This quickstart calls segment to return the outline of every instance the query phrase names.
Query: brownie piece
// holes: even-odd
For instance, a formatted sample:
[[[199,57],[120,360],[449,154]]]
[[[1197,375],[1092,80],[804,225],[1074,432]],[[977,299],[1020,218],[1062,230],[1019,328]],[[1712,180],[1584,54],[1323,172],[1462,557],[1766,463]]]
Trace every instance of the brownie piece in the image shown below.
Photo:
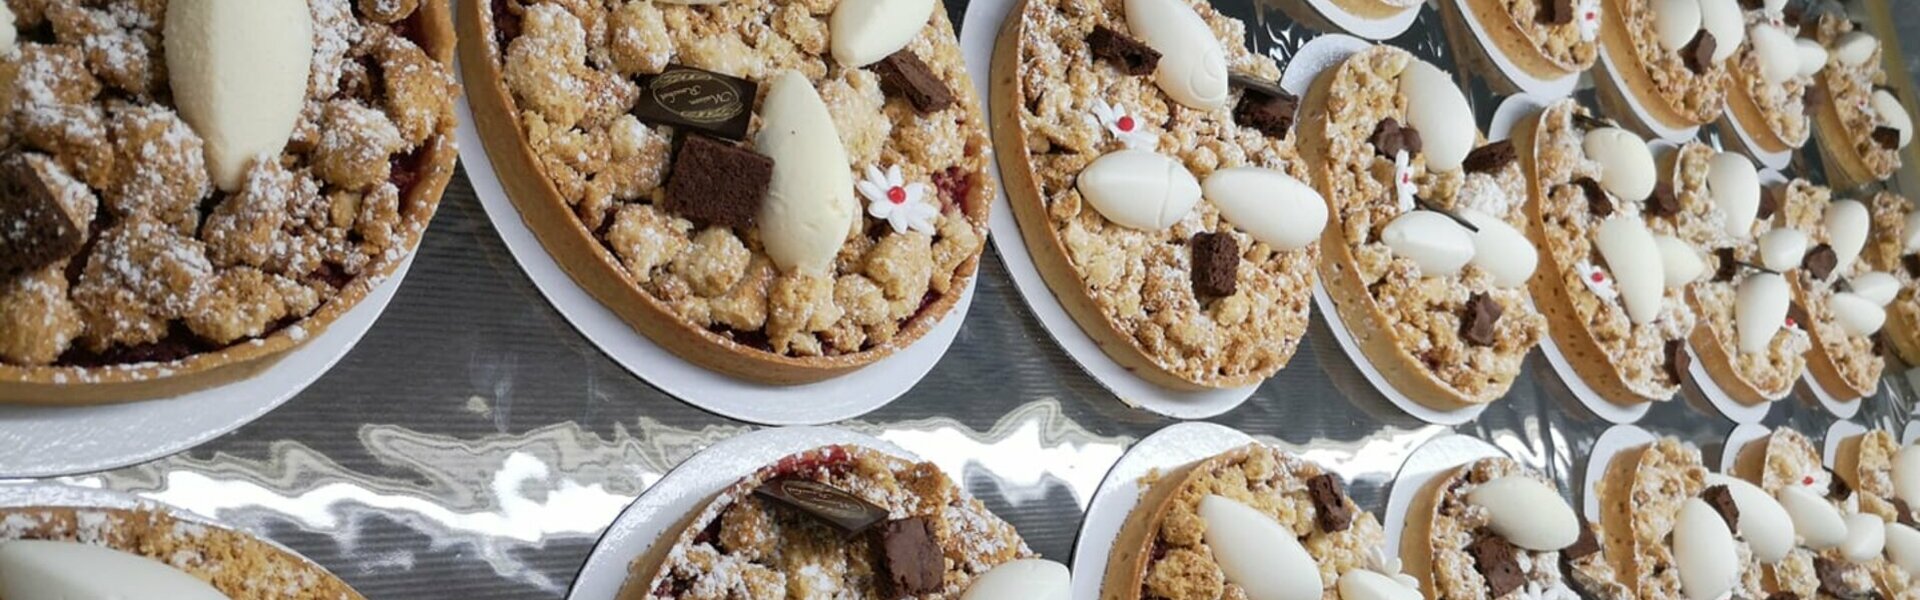
[[[35,270],[75,256],[84,247],[92,219],[91,210],[65,198],[80,185],[65,174],[53,160],[41,155],[19,153],[0,158],[0,274]]]
[[[1192,282],[1196,296],[1214,298],[1232,296],[1237,292],[1237,270],[1242,258],[1237,240],[1232,235],[1207,232],[1195,234],[1191,241]]]
[[[1155,72],[1161,53],[1142,42],[1103,25],[1097,25],[1086,39],[1090,51],[1094,57],[1108,62],[1125,74],[1138,76],[1150,75]]]
[[[919,57],[907,49],[902,49],[874,64],[872,68],[879,76],[883,91],[890,96],[903,97],[921,114],[929,114],[939,112],[952,106],[955,98],[946,86]]]
[[[1496,326],[1504,311],[1504,307],[1495,299],[1485,293],[1476,293],[1467,302],[1462,320],[1461,338],[1471,344],[1484,347],[1493,345],[1496,340]]]
[[[690,135],[684,141],[673,161],[662,206],[664,210],[700,223],[743,229],[753,227],[770,184],[774,163],[772,159],[747,149],[703,136]]]

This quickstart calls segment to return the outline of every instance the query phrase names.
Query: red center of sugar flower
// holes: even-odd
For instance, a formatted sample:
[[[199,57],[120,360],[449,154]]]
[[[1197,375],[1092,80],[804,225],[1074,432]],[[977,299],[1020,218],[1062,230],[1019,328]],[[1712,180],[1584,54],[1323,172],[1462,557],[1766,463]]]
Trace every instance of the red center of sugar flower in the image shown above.
[[[897,205],[904,204],[907,199],[907,195],[904,189],[896,186],[889,189],[887,193],[887,197],[890,202]]]
[[[1810,475],[1803,478],[1803,485],[1807,486],[1811,486],[1814,482],[1814,478]]]
[[[1793,318],[1789,317],[1785,321],[1786,326],[1791,328],[1792,327],[1797,327],[1797,323]]]
[[[1605,274],[1600,272],[1594,272],[1591,276],[1592,281],[1597,284],[1600,283],[1604,283],[1606,278]]]
[[[1584,18],[1588,21],[1592,21],[1597,20],[1597,11],[1590,10],[1585,13]]]
[[[1121,116],[1116,123],[1117,128],[1123,132],[1132,132],[1137,124],[1132,116]]]

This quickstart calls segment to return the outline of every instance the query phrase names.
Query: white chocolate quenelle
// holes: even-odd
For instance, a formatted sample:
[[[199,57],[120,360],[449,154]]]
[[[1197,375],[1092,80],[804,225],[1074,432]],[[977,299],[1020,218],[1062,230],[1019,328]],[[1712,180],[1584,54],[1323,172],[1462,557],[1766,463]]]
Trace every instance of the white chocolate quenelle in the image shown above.
[[[1790,293],[1788,285],[1782,276],[1772,273],[1757,273],[1749,276],[1741,282],[1736,293],[1735,315],[1738,347],[1741,352],[1749,354],[1758,354],[1766,351],[1776,333],[1782,328],[1790,305]]]
[[[1781,504],[1759,487],[1746,481],[1710,473],[1706,481],[1709,486],[1726,485],[1739,511],[1738,533],[1750,545],[1755,557],[1765,564],[1774,564],[1784,559],[1795,545],[1795,534],[1792,518]]]
[[[1588,132],[1583,139],[1583,149],[1586,156],[1601,165],[1600,183],[1606,191],[1623,200],[1630,202],[1642,202],[1650,195],[1656,186],[1657,175],[1654,158],[1643,139],[1623,129],[1607,127]]]
[[[1325,201],[1312,187],[1280,171],[1255,167],[1241,167],[1216,170],[1202,185],[1204,196],[1218,208],[1222,216],[1231,224],[1245,231],[1256,240],[1281,251],[1290,251],[1305,247],[1318,239],[1326,224],[1328,215]]]
[[[181,116],[204,141],[206,163],[213,181],[222,191],[238,191],[251,164],[262,156],[278,157],[290,139],[305,104],[310,67],[314,52],[314,30],[308,3],[301,0],[175,0],[167,5],[163,39],[170,86]]]
[[[925,27],[932,15],[936,4],[935,0],[843,0],[835,9],[830,21],[831,54],[836,61],[849,68],[859,68],[877,62],[907,46]]]
[[[1663,261],[1657,241],[1641,219],[1637,216],[1621,214],[1608,218],[1598,229],[1596,245],[1612,270],[1618,289],[1631,321],[1637,324],[1650,323],[1659,316],[1666,280]]]
[[[830,113],[809,80],[796,71],[785,71],[773,77],[761,109],[763,125],[755,138],[755,149],[775,161],[768,191],[758,217],[762,240],[769,257],[783,272],[805,271],[824,276],[850,232],[858,213],[851,167]]]
[[[1429,170],[1437,172],[1457,171],[1476,143],[1478,134],[1470,104],[1449,75],[1426,61],[1411,60],[1400,77],[1399,91],[1408,98],[1407,121],[1420,135]]]
[[[1672,51],[1679,50],[1692,40],[1701,27],[1702,21],[1701,5],[1698,0],[1653,0],[1652,4],[1657,41],[1662,48]]]
[[[1518,287],[1525,284],[1537,267],[1538,253],[1536,249],[1524,234],[1505,221],[1474,209],[1461,208],[1458,214],[1477,229],[1472,235],[1475,249],[1470,264],[1488,272],[1492,277],[1494,285],[1501,287]]]
[[[1249,600],[1321,600],[1324,586],[1318,565],[1293,533],[1265,514],[1234,500],[1209,494],[1200,501],[1198,513],[1206,526],[1204,541],[1215,556],[1227,581],[1244,590]]]
[[[1486,509],[1491,530],[1516,546],[1538,552],[1559,551],[1572,545],[1579,539],[1579,521],[1573,510],[1554,489],[1532,478],[1519,475],[1510,475],[1491,480],[1479,486],[1468,494],[1468,503]]]
[[[1719,600],[1738,583],[1738,557],[1735,541],[1723,518],[1706,502],[1698,498],[1689,498],[1684,502],[1676,520],[1671,540],[1677,569],[1682,585],[1682,591],[1688,600]]]
[[[1708,172],[1708,189],[1715,206],[1722,213],[1725,233],[1737,240],[1747,240],[1752,234],[1752,227],[1758,211],[1761,189],[1756,169],[1750,160],[1740,155],[1731,153],[1719,153],[1711,159]]]
[[[1228,95],[1228,70],[1224,48],[1203,19],[1184,0],[1125,0],[1125,9],[1128,26],[1146,44],[1162,54],[1155,73],[1155,79],[1161,89],[1180,104],[1204,111],[1211,111],[1225,107]]]
[[[1069,600],[1071,589],[1070,572],[1064,565],[1051,561],[1039,559],[1025,559],[1008,562],[995,567],[974,580],[959,600],[1003,600],[1017,598],[1036,600]]]
[[[128,600],[151,599],[180,600],[229,600],[227,596],[203,581],[158,561],[108,548],[71,542],[35,541],[0,542],[0,597],[9,600]]]
[[[1201,186],[1185,166],[1169,157],[1149,150],[1122,150],[1107,154],[1094,161],[1078,176],[1076,184],[1079,192],[1101,215],[1119,225],[1144,231],[1163,231],[1185,218],[1202,196]]]
[[[1826,212],[1825,225],[1836,260],[1833,272],[1843,276],[1847,274],[1865,246],[1871,228],[1871,215],[1863,203],[1853,200],[1836,200],[1830,204]]]
[[[1673,236],[1665,235],[1658,235],[1654,238],[1660,249],[1666,286],[1670,288],[1678,288],[1696,281],[1705,272],[1705,265],[1698,251],[1685,241]]]
[[[1415,262],[1424,276],[1449,276],[1455,274],[1473,258],[1475,250],[1472,234],[1445,215],[1432,211],[1416,210],[1402,214],[1387,225],[1382,234],[1382,240],[1396,256],[1405,257]]]
[[[1745,41],[1745,25],[1744,12],[1736,0],[1699,0],[1701,6],[1702,28],[1714,37],[1717,44],[1710,60],[1716,62],[1726,61]]]

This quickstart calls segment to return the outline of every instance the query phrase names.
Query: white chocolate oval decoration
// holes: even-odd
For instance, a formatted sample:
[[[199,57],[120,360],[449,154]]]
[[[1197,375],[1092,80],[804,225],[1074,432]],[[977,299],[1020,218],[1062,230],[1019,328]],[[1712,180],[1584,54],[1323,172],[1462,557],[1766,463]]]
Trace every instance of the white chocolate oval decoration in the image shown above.
[[[1678,51],[1691,41],[1702,26],[1702,15],[1701,6],[1698,0],[1654,0],[1652,6],[1654,14],[1654,22],[1658,41],[1662,48],[1672,51]]]
[[[1715,62],[1725,61],[1745,42],[1745,27],[1744,14],[1736,0],[1701,0],[1702,28],[1715,37],[1716,45],[1711,60]]]
[[[1859,256],[1867,241],[1871,224],[1871,216],[1865,205],[1860,202],[1852,200],[1836,200],[1829,205],[1825,217],[1825,224],[1832,248],[1836,256],[1836,265],[1833,272],[1842,275],[1848,274],[1854,262]]]
[[[1102,156],[1086,168],[1078,178],[1077,187],[1088,202],[1106,218],[1122,226],[1147,231],[1165,230],[1186,217],[1201,197],[1201,188],[1198,182],[1182,164],[1164,155],[1148,150],[1122,150]]]
[[[1524,549],[1542,552],[1558,551],[1572,545],[1580,537],[1579,521],[1573,510],[1556,490],[1532,478],[1521,475],[1508,475],[1483,483],[1468,494],[1468,501],[1487,510],[1491,529],[1509,542]]]
[[[1327,222],[1327,206],[1323,198],[1310,186],[1280,171],[1255,167],[1241,167],[1214,171],[1202,185],[1204,197],[1214,204],[1229,223],[1245,231],[1256,240],[1283,251],[1294,250],[1305,247],[1318,239]]]
[[[1228,70],[1223,47],[1206,23],[1191,7],[1181,0],[1125,0],[1127,25],[1146,44],[1162,54],[1155,72],[1155,80],[1161,89],[1180,104],[1204,111],[1216,110],[1225,106],[1228,95]]]
[[[1666,235],[1657,235],[1655,239],[1663,262],[1663,272],[1665,285],[1670,288],[1682,287],[1698,280],[1705,270],[1705,264],[1699,253],[1688,243],[1675,237]]]
[[[1340,576],[1338,586],[1339,600],[1422,600],[1421,592],[1408,587],[1383,574],[1364,569],[1355,568]]]
[[[1920,210],[1916,210],[1907,214],[1904,222],[1903,237],[1903,253],[1908,254],[1920,252]]]
[[[1900,283],[1895,277],[1887,273],[1874,271],[1865,273],[1849,280],[1849,286],[1853,292],[1868,300],[1878,306],[1886,306],[1897,296],[1900,290]]]
[[[1449,75],[1428,63],[1417,59],[1409,62],[1399,81],[1399,91],[1408,98],[1407,121],[1420,135],[1429,170],[1439,172],[1458,171],[1466,157],[1473,149],[1478,133],[1468,101]]]
[[[1250,600],[1320,600],[1323,587],[1318,565],[1292,532],[1267,515],[1236,501],[1216,495],[1208,495],[1201,500],[1198,512],[1206,527],[1204,541],[1212,551],[1227,581],[1245,590]]]
[[[1838,292],[1829,298],[1830,306],[1834,312],[1836,321],[1847,334],[1854,336],[1871,336],[1876,333],[1883,327],[1886,317],[1885,308],[1858,294],[1849,292]]]
[[[1002,600],[1016,598],[1029,598],[1035,600],[1067,600],[1070,596],[1070,574],[1068,568],[1056,562],[1040,559],[1021,559],[998,565],[974,580],[962,596],[960,600]]]
[[[1727,234],[1738,240],[1749,239],[1759,205],[1761,189],[1757,173],[1751,161],[1743,156],[1732,153],[1719,153],[1710,160],[1708,176],[1708,188],[1716,206],[1723,216],[1723,225]]]
[[[1582,142],[1585,156],[1601,165],[1600,183],[1607,191],[1625,201],[1640,202],[1650,196],[1656,185],[1657,177],[1654,158],[1647,145],[1639,136],[1620,128],[1606,127],[1588,132]]]
[[[1904,446],[1896,452],[1892,473],[1895,495],[1900,499],[1912,504],[1920,500],[1920,450],[1913,446]]]
[[[1761,236],[1759,243],[1762,265],[1771,270],[1782,272],[1798,267],[1808,251],[1809,238],[1805,232],[1789,228],[1777,228],[1769,231]]]
[[[1751,44],[1765,81],[1774,84],[1782,84],[1796,75],[1801,69],[1801,57],[1793,37],[1781,28],[1761,21],[1752,26],[1748,32]]]
[[[1596,244],[1614,277],[1618,289],[1631,321],[1637,324],[1650,323],[1659,316],[1666,282],[1663,259],[1653,236],[1639,216],[1617,215],[1604,221],[1597,231]]]
[[[1777,496],[1780,502],[1790,516],[1796,532],[1804,546],[1817,551],[1838,546],[1846,540],[1847,526],[1838,509],[1825,499],[1815,495],[1800,486],[1795,485],[1782,489]]]
[[[1888,558],[1896,565],[1906,571],[1909,575],[1920,574],[1920,531],[1899,523],[1887,523],[1885,534],[1885,550]]]
[[[1748,482],[1718,474],[1708,474],[1707,479],[1708,486],[1727,485],[1741,516],[1738,520],[1738,533],[1750,546],[1756,558],[1766,564],[1776,563],[1785,558],[1795,545],[1795,536],[1790,515],[1774,498],[1768,495],[1760,488]]]
[[[849,68],[860,68],[879,61],[907,46],[926,26],[936,6],[935,0],[842,0],[835,9],[830,20],[831,54],[838,63]]]
[[[17,29],[15,17],[5,2],[0,2],[0,56],[8,56],[15,52],[17,45]]]
[[[1854,513],[1846,517],[1848,532],[1847,539],[1841,546],[1841,553],[1851,561],[1864,562],[1880,555],[1885,543],[1885,522],[1879,516],[1869,513]]]
[[[1900,131],[1900,140],[1899,147],[1904,148],[1911,142],[1913,131],[1912,118],[1904,106],[1895,96],[1885,89],[1876,89],[1871,96],[1871,103],[1876,113],[1880,115],[1882,124]]]
[[[1448,217],[1434,211],[1414,210],[1396,217],[1382,232],[1382,240],[1392,251],[1394,255],[1410,259],[1416,263],[1425,276],[1449,276],[1456,273],[1473,258],[1475,245],[1472,234]]]
[[[0,596],[20,600],[146,598],[163,598],[169,600],[228,600],[227,596],[200,579],[159,561],[101,546],[69,542],[39,541],[0,542]]]
[[[1676,519],[1672,535],[1672,546],[1683,593],[1689,600],[1718,600],[1736,584],[1738,575],[1738,557],[1734,539],[1724,520],[1710,505],[1698,498],[1687,498]]]
[[[1873,54],[1879,49],[1879,41],[1871,35],[1861,31],[1852,31],[1844,34],[1834,43],[1834,54],[1841,64],[1852,67],[1860,66],[1872,58]]]
[[[1789,306],[1789,288],[1783,277],[1773,273],[1759,273],[1749,276],[1740,284],[1737,292],[1735,311],[1738,347],[1742,353],[1755,354],[1765,352],[1774,336],[1783,327]]]
[[[761,109],[763,124],[755,138],[755,149],[775,161],[769,186],[758,216],[761,239],[771,261],[784,272],[804,271],[823,275],[829,273],[833,261],[850,232],[859,211],[855,198],[851,166],[829,111],[808,79],[796,71],[785,71],[772,78]]]
[[[252,163],[263,154],[278,157],[285,148],[304,109],[315,42],[311,12],[306,2],[298,0],[177,0],[167,5],[163,38],[168,77],[180,115],[204,141],[205,162],[213,182],[223,191],[238,192]]]
[[[1475,250],[1470,263],[1488,272],[1492,277],[1494,285],[1501,287],[1514,288],[1525,284],[1537,267],[1538,252],[1526,235],[1503,220],[1473,209],[1461,209],[1458,214],[1479,229],[1472,234]]]
[[[1811,77],[1824,68],[1828,61],[1829,54],[1825,48],[1815,41],[1799,37],[1795,42],[1799,60],[1797,75],[1804,77]]]

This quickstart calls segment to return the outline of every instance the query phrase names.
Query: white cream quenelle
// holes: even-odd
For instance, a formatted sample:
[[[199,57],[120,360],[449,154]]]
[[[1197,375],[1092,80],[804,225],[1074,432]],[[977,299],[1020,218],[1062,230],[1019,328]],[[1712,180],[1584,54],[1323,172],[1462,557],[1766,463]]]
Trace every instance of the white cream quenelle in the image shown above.
[[[1803,545],[1812,550],[1823,550],[1841,545],[1847,537],[1847,524],[1837,508],[1825,499],[1799,486],[1791,486],[1781,490],[1777,497],[1782,507],[1786,510]]]
[[[1849,280],[1849,287],[1853,293],[1857,294],[1878,306],[1885,306],[1892,302],[1900,291],[1900,281],[1893,276],[1884,272],[1873,271],[1862,274]]]
[[[1745,27],[1744,13],[1736,0],[1699,0],[1701,4],[1702,28],[1714,37],[1716,44],[1711,60],[1717,62],[1725,61],[1744,43]]]
[[[1355,568],[1341,575],[1337,586],[1340,600],[1422,600],[1421,592],[1402,583],[1389,576],[1369,570]]]
[[[1411,60],[1401,75],[1398,90],[1408,98],[1407,121],[1420,135],[1428,169],[1437,172],[1457,171],[1477,141],[1478,133],[1470,104],[1449,75],[1431,64],[1418,60]]]
[[[1759,247],[1762,265],[1771,270],[1782,272],[1798,267],[1804,258],[1809,246],[1809,237],[1805,232],[1789,228],[1777,228],[1764,233],[1759,240]]]
[[[1702,12],[1699,0],[1653,0],[1652,5],[1657,40],[1661,47],[1667,50],[1676,51],[1682,48],[1693,39],[1701,28],[1702,20]]]
[[[1811,77],[1823,69],[1828,61],[1829,54],[1826,49],[1814,40],[1800,38],[1795,40],[1795,44],[1799,59],[1798,75],[1802,77]]]
[[[830,18],[831,54],[836,61],[849,68],[859,68],[877,62],[907,46],[925,27],[932,15],[936,5],[935,0],[842,0]]]
[[[1474,209],[1464,208],[1459,210],[1459,216],[1475,226],[1476,230],[1472,235],[1475,251],[1469,263],[1488,272],[1492,277],[1494,285],[1501,287],[1518,287],[1525,284],[1537,267],[1538,252],[1526,235],[1503,220]]]
[[[1829,305],[1834,313],[1836,321],[1847,334],[1854,336],[1869,337],[1878,332],[1885,324],[1886,314],[1882,306],[1856,293],[1850,292],[1838,292],[1829,297]]]
[[[1863,203],[1852,200],[1836,200],[1829,205],[1825,217],[1825,225],[1836,260],[1833,273],[1843,275],[1848,273],[1865,246],[1871,225],[1871,214]]]
[[[1184,165],[1167,156],[1148,150],[1122,150],[1099,157],[1077,177],[1077,190],[1103,216],[1119,225],[1144,231],[1163,231],[1185,218],[1202,196],[1202,187]]]
[[[1736,294],[1735,316],[1738,348],[1742,353],[1757,354],[1765,352],[1776,334],[1784,325],[1790,302],[1790,290],[1783,276],[1773,273],[1757,273],[1748,276],[1739,284]]]
[[[1657,177],[1654,157],[1645,142],[1635,134],[1619,128],[1605,127],[1588,132],[1583,139],[1583,150],[1588,159],[1597,162],[1601,167],[1600,183],[1606,191],[1625,201],[1640,202],[1649,197],[1656,186]]]
[[[1671,539],[1675,562],[1684,594],[1688,600],[1719,600],[1735,586],[1738,580],[1738,556],[1734,538],[1720,514],[1700,498],[1689,498],[1684,502],[1676,519]]]
[[[1201,500],[1198,512],[1206,527],[1203,538],[1219,564],[1227,581],[1244,590],[1249,600],[1318,600],[1322,598],[1323,584],[1318,565],[1292,532],[1267,515],[1231,499],[1216,495],[1208,495]]]
[[[1191,6],[1180,0],[1126,0],[1124,5],[1129,29],[1162,55],[1154,72],[1157,85],[1176,102],[1198,110],[1211,111],[1225,107],[1228,96],[1228,68],[1223,47],[1206,23]]]
[[[1659,316],[1666,283],[1664,261],[1654,236],[1638,216],[1621,214],[1609,218],[1599,226],[1596,238],[1596,245],[1613,273],[1616,285],[1631,321],[1637,324],[1651,323]]]
[[[1744,240],[1751,236],[1760,201],[1761,188],[1757,172],[1752,162],[1743,156],[1731,153],[1719,153],[1710,160],[1708,174],[1708,191],[1716,207],[1722,215],[1725,233],[1737,240]]]
[[[1489,480],[1468,493],[1468,503],[1486,509],[1490,529],[1517,547],[1540,552],[1558,551],[1574,544],[1579,538],[1579,521],[1573,510],[1552,487],[1526,476],[1510,475]]]
[[[855,198],[852,171],[845,150],[828,109],[808,79],[796,71],[785,71],[773,77],[761,108],[762,126],[755,138],[755,149],[775,161],[767,194],[758,216],[761,238],[770,259],[784,272],[806,271],[818,275],[829,274],[834,259],[849,234],[859,211]]]
[[[1663,264],[1663,273],[1666,286],[1670,288],[1682,287],[1699,279],[1705,270],[1705,264],[1698,251],[1685,241],[1671,235],[1656,235],[1655,240],[1659,248]]]
[[[1847,536],[1840,548],[1842,554],[1849,560],[1857,562],[1864,562],[1880,555],[1885,544],[1885,522],[1879,516],[1869,513],[1854,513],[1846,516]]]
[[[1473,234],[1447,216],[1434,211],[1414,210],[1396,217],[1382,232],[1382,240],[1396,256],[1404,257],[1414,261],[1424,276],[1449,276],[1457,273],[1474,257],[1475,249]]]
[[[1711,473],[1707,475],[1707,486],[1723,485],[1727,487],[1739,511],[1738,534],[1748,543],[1757,559],[1766,564],[1776,563],[1785,558],[1795,545],[1795,534],[1791,517],[1782,505],[1760,488],[1746,481]]]
[[[1902,103],[1890,91],[1883,89],[1876,89],[1871,96],[1870,104],[1879,116],[1882,124],[1895,129],[1899,132],[1899,147],[1904,149],[1912,140],[1913,132],[1913,125],[1911,117]]]
[[[1024,559],[1010,562],[994,567],[974,580],[959,600],[1009,600],[1014,599],[1047,600],[1069,600],[1071,589],[1070,574],[1068,568],[1056,562],[1039,559]]]
[[[158,561],[104,547],[68,542],[36,541],[0,542],[0,597],[9,600],[229,600],[227,596],[203,581]]]
[[[1280,171],[1255,167],[1220,169],[1210,175],[1202,185],[1203,196],[1214,204],[1229,223],[1245,231],[1256,240],[1283,252],[1305,247],[1318,239],[1326,224],[1328,216],[1325,201],[1312,187]]]
[[[1870,34],[1860,31],[1851,31],[1842,35],[1834,44],[1834,55],[1841,64],[1851,67],[1856,67],[1862,65],[1872,58],[1875,52],[1879,51],[1879,41]]]
[[[1892,477],[1895,495],[1900,499],[1912,505],[1920,502],[1920,449],[1910,445],[1903,447],[1896,452],[1892,469]]]
[[[1792,35],[1782,28],[1765,22],[1757,22],[1747,32],[1764,80],[1772,84],[1782,84],[1798,74],[1802,66],[1799,51]]]
[[[11,10],[5,2],[0,2],[0,58],[11,55],[17,50],[17,30],[16,19]]]
[[[1920,531],[1899,523],[1887,523],[1885,534],[1885,549],[1888,559],[1910,574],[1920,574]]]
[[[265,155],[277,160],[290,139],[304,106],[315,43],[313,22],[307,2],[300,0],[175,0],[167,4],[163,36],[168,78],[180,115],[204,141],[205,162],[212,180],[222,191],[238,191],[251,164]]]

